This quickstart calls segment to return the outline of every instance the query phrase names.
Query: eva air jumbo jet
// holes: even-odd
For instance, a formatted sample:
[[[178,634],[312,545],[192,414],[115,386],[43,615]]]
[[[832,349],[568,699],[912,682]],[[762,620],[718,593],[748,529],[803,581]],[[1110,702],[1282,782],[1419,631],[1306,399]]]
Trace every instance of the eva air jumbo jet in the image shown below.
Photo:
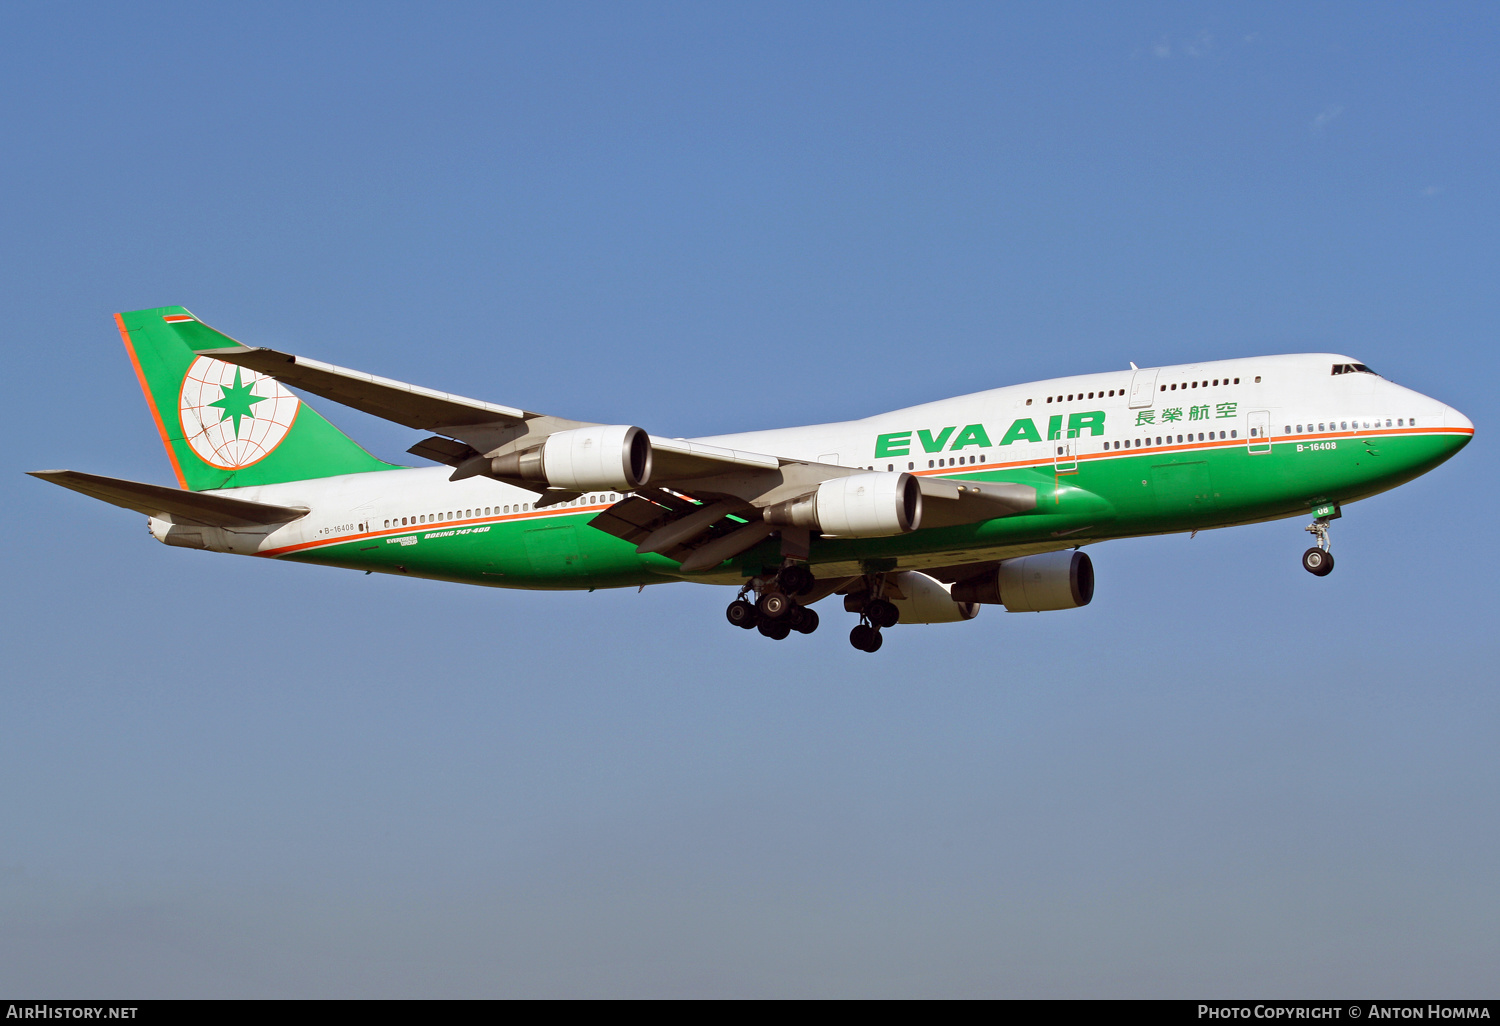
[[[590,590],[687,580],[735,587],[729,622],[778,640],[819,626],[813,604],[836,593],[859,621],[849,635],[854,648],[873,653],[893,624],[969,621],[987,603],[1018,612],[1086,606],[1095,589],[1092,565],[1082,546],[1110,539],[1198,530],[1308,515],[1316,543],[1301,556],[1305,569],[1321,577],[1333,569],[1328,526],[1348,503],[1395,487],[1434,468],[1469,442],[1474,426],[1455,408],[1390,382],[1345,355],[1301,354],[1109,372],[999,388],[847,422],[687,440],[654,436],[639,427],[574,421],[440,392],[234,341],[177,306],[115,315],[121,334],[178,481],[179,489],[61,470],[35,476],[149,516],[150,532],[170,545],[505,588]],[[317,414],[286,385],[431,434],[408,451],[439,466],[406,468],[378,460]]]

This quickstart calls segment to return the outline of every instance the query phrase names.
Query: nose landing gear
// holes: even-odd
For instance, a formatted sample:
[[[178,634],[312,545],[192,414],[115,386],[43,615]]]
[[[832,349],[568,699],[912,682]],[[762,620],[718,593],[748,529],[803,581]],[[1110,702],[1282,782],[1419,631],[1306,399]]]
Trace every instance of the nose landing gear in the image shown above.
[[[1334,559],[1331,553],[1331,544],[1329,526],[1331,520],[1341,517],[1341,511],[1337,503],[1331,503],[1314,507],[1315,520],[1304,529],[1315,536],[1317,544],[1303,552],[1302,565],[1308,572],[1321,577],[1330,574],[1334,567]]]

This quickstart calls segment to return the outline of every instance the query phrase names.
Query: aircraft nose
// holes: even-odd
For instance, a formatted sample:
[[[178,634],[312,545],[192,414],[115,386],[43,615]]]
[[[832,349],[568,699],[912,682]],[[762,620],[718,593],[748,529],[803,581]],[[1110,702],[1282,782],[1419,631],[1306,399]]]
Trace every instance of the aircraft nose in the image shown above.
[[[1445,406],[1444,415],[1444,427],[1452,429],[1458,429],[1472,434],[1474,427],[1472,421],[1460,412],[1450,406]]]

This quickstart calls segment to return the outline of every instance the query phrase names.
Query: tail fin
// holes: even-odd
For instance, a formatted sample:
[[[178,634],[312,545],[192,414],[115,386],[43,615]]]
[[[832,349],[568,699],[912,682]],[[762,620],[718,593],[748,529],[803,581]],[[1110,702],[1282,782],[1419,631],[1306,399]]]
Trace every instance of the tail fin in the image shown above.
[[[375,458],[271,377],[199,354],[194,350],[230,347],[238,343],[212,329],[178,306],[115,314],[128,353],[181,487],[195,491],[275,483],[394,468],[393,464]]]

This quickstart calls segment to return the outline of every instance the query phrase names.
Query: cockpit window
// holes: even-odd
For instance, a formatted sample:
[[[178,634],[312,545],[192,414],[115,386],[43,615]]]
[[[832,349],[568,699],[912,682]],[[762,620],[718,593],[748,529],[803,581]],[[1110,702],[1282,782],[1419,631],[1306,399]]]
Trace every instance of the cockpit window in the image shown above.
[[[1351,363],[1347,364],[1336,364],[1332,366],[1332,375],[1338,375],[1349,373],[1364,373],[1377,374],[1371,368],[1361,363]]]

